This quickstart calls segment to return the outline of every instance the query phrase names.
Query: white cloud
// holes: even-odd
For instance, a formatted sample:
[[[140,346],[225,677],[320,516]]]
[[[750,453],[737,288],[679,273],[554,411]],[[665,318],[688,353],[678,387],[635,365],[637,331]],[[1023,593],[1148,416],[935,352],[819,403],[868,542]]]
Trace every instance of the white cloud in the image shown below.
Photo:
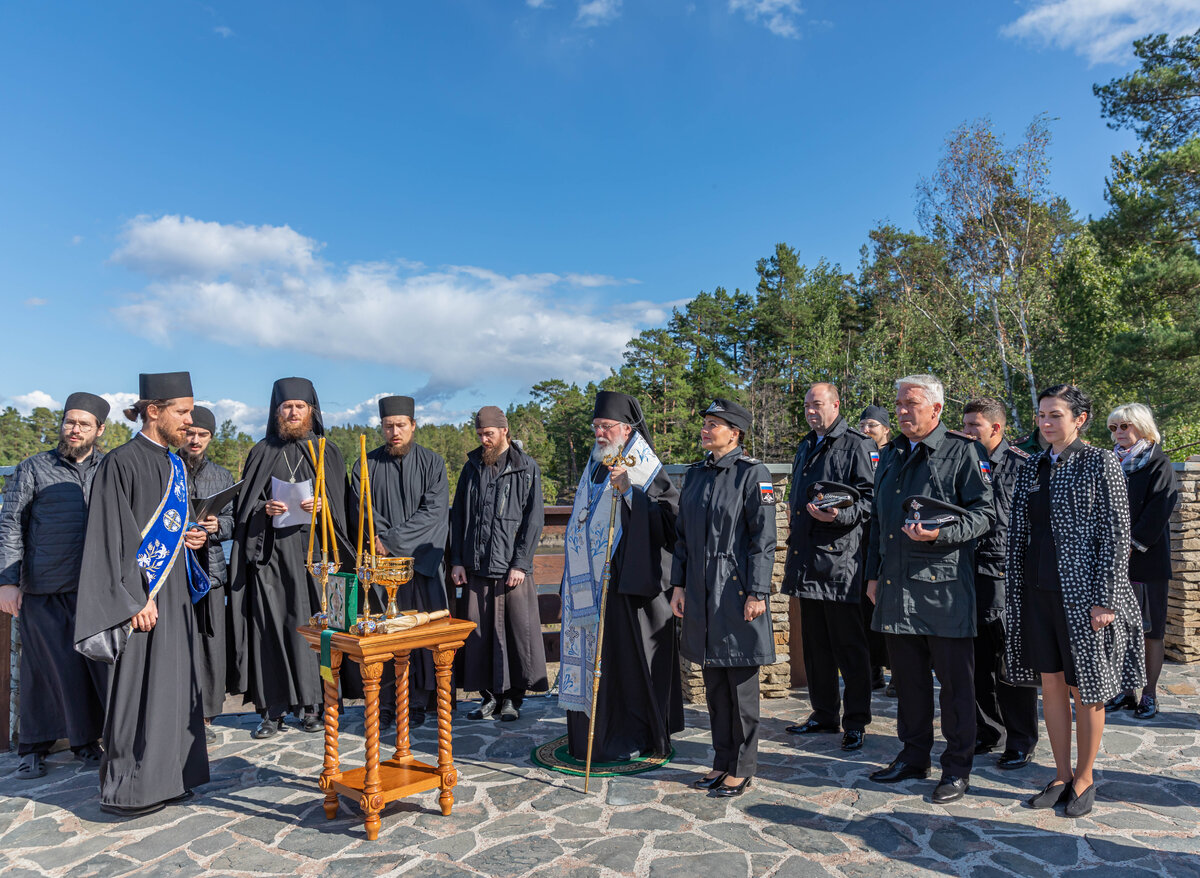
[[[620,16],[622,0],[586,0],[579,4],[576,19],[576,23],[583,27],[594,27],[610,23]]]
[[[17,395],[10,398],[12,404],[23,416],[27,416],[36,408],[42,407],[54,410],[61,407],[61,403],[57,401],[46,392],[39,390],[35,390],[28,393]]]
[[[568,291],[628,283],[607,275],[541,273],[506,275],[470,265],[418,270],[395,262],[367,262],[336,268],[312,259],[318,244],[286,227],[250,228],[166,217],[158,221],[140,217],[115,259],[153,274],[150,284],[114,313],[135,333],[163,344],[190,336],[232,345],[292,351],[397,366],[425,376],[426,386],[408,391],[425,402],[485,382],[531,383],[551,376],[582,382],[603,377],[617,363],[628,340],[662,313],[661,305],[591,307],[588,296]],[[204,308],[180,307],[188,301],[204,301]]]
[[[1200,5],[1194,0],[1033,0],[1031,8],[1000,32],[1005,36],[1033,40],[1071,50],[1087,58],[1090,64],[1124,61],[1130,57],[1133,41],[1153,33],[1181,34],[1191,32],[1200,27]]]
[[[799,0],[729,0],[729,8],[731,12],[742,12],[748,21],[762,23],[773,33],[784,38],[798,38],[800,34],[798,20],[805,12]]]
[[[25,300],[23,304],[30,307],[36,307],[43,306],[48,304],[48,300],[40,297],[32,297]]]
[[[549,6],[548,0],[526,0],[526,5],[532,8],[544,8]]]
[[[206,222],[176,215],[163,216],[156,219],[142,215],[128,222],[122,232],[122,244],[112,256],[112,261],[137,271],[156,276],[210,276],[268,265],[301,273],[307,272],[316,266],[317,243],[286,226],[252,226]]]
[[[71,239],[71,244],[74,246],[78,246],[84,240],[83,236],[79,235],[74,235]]]
[[[226,26],[222,25],[213,28],[214,32],[223,38],[229,38],[234,36],[234,31]]]

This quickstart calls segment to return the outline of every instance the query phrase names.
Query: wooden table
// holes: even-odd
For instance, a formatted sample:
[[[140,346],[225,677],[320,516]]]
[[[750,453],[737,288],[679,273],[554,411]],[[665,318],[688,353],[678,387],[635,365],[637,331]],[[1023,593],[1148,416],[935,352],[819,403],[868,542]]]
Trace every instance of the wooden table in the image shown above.
[[[332,636],[330,653],[334,682],[324,681],[325,760],[318,786],[325,792],[324,809],[328,820],[337,816],[339,794],[357,799],[364,814],[367,839],[376,840],[380,825],[380,812],[388,802],[440,786],[439,804],[444,815],[450,815],[458,776],[453,764],[451,727],[452,667],[455,653],[475,626],[474,622],[444,618],[404,632],[364,636],[335,632]],[[409,655],[412,649],[427,648],[433,652],[437,684],[438,760],[436,767],[420,761],[411,754],[409,735]],[[344,656],[360,665],[365,697],[366,765],[343,772],[338,753],[338,686],[339,672]],[[396,732],[395,751],[390,759],[380,763],[379,699],[383,669],[388,660],[396,664]],[[321,629],[304,626],[297,630],[319,653]]]

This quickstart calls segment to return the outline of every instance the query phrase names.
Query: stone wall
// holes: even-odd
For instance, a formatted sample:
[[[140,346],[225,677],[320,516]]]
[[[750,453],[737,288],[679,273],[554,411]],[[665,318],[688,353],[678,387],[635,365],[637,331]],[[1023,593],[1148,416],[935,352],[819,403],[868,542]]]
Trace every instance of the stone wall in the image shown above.
[[[1173,566],[1173,577],[1169,589],[1165,650],[1168,659],[1183,662],[1200,662],[1200,455],[1194,455],[1185,462],[1175,465],[1180,489],[1180,502],[1171,519],[1171,543]]]

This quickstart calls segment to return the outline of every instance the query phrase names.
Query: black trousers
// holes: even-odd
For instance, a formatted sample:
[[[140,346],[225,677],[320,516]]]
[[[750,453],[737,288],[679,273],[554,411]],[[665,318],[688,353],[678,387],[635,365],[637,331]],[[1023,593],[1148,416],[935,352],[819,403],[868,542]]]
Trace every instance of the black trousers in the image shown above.
[[[872,670],[869,646],[863,624],[860,604],[800,598],[800,607],[804,657],[813,719],[825,725],[841,725],[844,730],[863,731],[871,719]],[[845,688],[844,711],[839,683],[839,671]]]
[[[866,590],[864,586],[860,604],[863,625],[869,647],[872,671],[877,668],[890,668],[891,664],[888,656],[885,637],[881,632],[873,631],[871,625],[875,604],[866,596]]]
[[[975,684],[977,741],[994,747],[1004,739],[1006,749],[1026,751],[1031,750],[1038,740],[1038,691],[1035,687],[1014,686],[1000,679],[1000,670],[1005,648],[1005,632],[1003,620],[980,622],[975,640]]]
[[[973,763],[976,734],[974,682],[974,638],[946,638],[927,635],[887,635],[887,641],[898,699],[897,710],[898,737],[904,745],[899,758],[914,765],[930,764],[934,735],[933,681],[929,671],[931,662],[940,684],[941,728],[947,744],[941,758],[942,773],[959,777],[969,776]]]
[[[727,773],[738,778],[752,777],[756,775],[759,725],[759,668],[755,666],[703,668],[703,675],[714,751],[713,770]]]

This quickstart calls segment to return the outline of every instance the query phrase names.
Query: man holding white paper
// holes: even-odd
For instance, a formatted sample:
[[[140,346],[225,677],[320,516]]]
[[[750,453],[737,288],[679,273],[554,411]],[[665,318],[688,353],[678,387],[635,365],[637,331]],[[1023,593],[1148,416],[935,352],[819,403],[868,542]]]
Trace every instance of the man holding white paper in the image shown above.
[[[283,715],[290,710],[300,718],[303,731],[318,732],[324,727],[317,709],[323,698],[318,658],[296,630],[320,609],[320,588],[306,565],[313,500],[314,463],[309,452],[324,432],[319,402],[313,384],[305,378],[285,378],[274,382],[266,435],[250,452],[243,473],[244,486],[236,505],[230,593],[230,690],[243,693],[264,718],[252,737],[269,738],[284,728]],[[326,442],[324,461],[326,491],[333,525],[333,539],[339,540],[341,561],[349,565],[354,558],[346,527],[348,484],[344,460],[335,445]]]

